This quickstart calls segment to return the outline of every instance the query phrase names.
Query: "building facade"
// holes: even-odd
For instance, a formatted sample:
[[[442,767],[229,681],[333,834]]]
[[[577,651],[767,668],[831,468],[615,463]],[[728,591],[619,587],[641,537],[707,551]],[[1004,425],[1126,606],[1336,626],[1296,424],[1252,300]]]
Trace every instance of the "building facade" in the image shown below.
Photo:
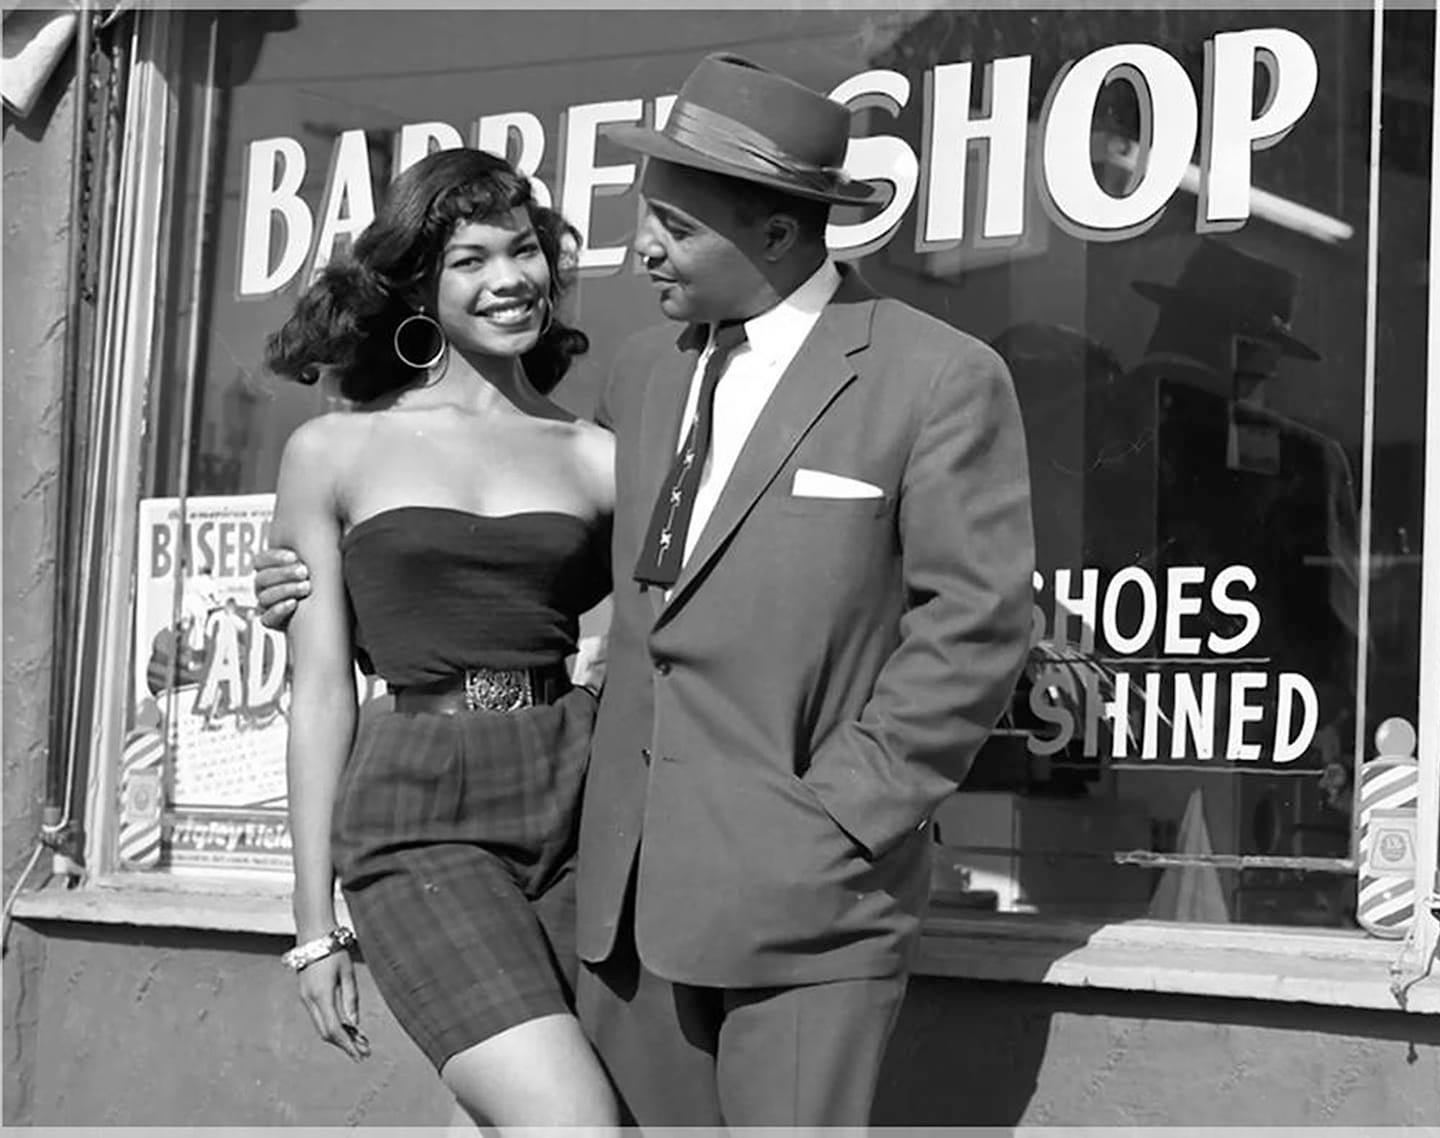
[[[371,1060],[355,1067],[317,1041],[277,955],[291,943],[284,781],[286,643],[254,618],[249,561],[264,542],[280,448],[295,425],[341,401],[264,374],[261,349],[307,280],[362,230],[392,175],[435,147],[475,145],[507,154],[584,235],[571,315],[593,344],[557,397],[585,415],[618,342],[658,316],[626,241],[636,222],[635,162],[601,136],[603,123],[664,121],[680,81],[704,52],[734,50],[829,92],[855,112],[848,172],[883,187],[881,205],[835,212],[829,244],[876,286],[988,341],[1014,373],[1030,448],[1038,559],[1032,655],[1010,711],[935,826],[934,894],[919,965],[886,1066],[874,1122],[889,1125],[1418,1125],[1440,1119],[1440,964],[1436,964],[1440,774],[1440,575],[1426,539],[1440,524],[1440,357],[1433,346],[1435,13],[1377,3],[1310,11],[793,7],[732,11],[113,11],[82,16],[72,49],[33,106],[5,118],[5,962],[5,1123],[50,1125],[441,1125],[449,1100],[360,971]],[[362,697],[384,700],[383,686],[356,672]]]

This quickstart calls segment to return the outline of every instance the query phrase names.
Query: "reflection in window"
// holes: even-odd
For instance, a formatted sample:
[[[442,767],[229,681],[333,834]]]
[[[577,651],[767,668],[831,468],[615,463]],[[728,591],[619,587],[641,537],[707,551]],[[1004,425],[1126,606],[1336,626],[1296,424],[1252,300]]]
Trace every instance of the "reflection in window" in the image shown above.
[[[1051,915],[1348,926],[1356,923],[1356,795],[1363,764],[1404,738],[1380,726],[1416,715],[1430,115],[1433,13],[1387,12],[1384,84],[1372,83],[1368,11],[966,11],[758,11],[743,42],[725,12],[651,12],[652,54],[636,57],[631,27],[619,14],[571,12],[532,35],[541,13],[485,12],[493,36],[468,34],[479,13],[282,13],[264,27],[220,16],[208,200],[200,202],[199,146],[177,149],[170,293],[142,507],[142,575],[128,766],[135,819],[165,802],[164,842],[122,830],[122,863],[141,868],[205,865],[285,864],[282,844],[265,826],[284,806],[276,741],[218,767],[250,772],[247,792],[205,781],[153,741],[181,689],[202,723],[283,739],[283,644],[254,626],[235,576],[262,533],[282,442],[299,422],[334,405],[320,390],[274,383],[258,371],[264,337],[282,321],[305,272],[271,294],[237,295],[248,147],[258,139],[290,140],[305,162],[297,193],[320,226],[331,158],[357,132],[375,193],[390,175],[403,126],[461,139],[483,115],[529,114],[546,144],[535,175],[560,195],[568,107],[600,99],[653,100],[705,50],[738,50],[823,88],[881,69],[904,77],[856,113],[857,131],[908,147],[894,226],[856,254],[871,284],[989,341],[1013,370],[1030,447],[1038,558],[1034,651],[1009,715],[939,819],[938,904]],[[1251,153],[1250,219],[1237,229],[1200,233],[1199,143],[1157,221],[1140,231],[1101,241],[1060,223],[1043,175],[1048,92],[1069,65],[1111,45],[1144,44],[1166,55],[1201,105],[1215,35],[1263,27],[1288,29],[1313,49],[1319,79],[1309,106],[1284,138]],[[1099,191],[1121,200],[1143,182],[1170,120],[1148,111],[1131,81],[1102,85],[1078,154]],[[580,412],[622,337],[657,319],[652,296],[627,267],[583,281],[574,307],[595,348],[566,388]],[[985,67],[1023,56],[1029,72],[1007,148],[932,137],[937,88],[950,100],[947,123],[988,114]],[[977,239],[1000,161],[1025,164],[1024,180],[999,186],[1024,221],[1020,235],[1002,243]],[[592,245],[621,248],[634,218],[633,192],[594,194]],[[1366,279],[1373,215],[1370,92],[1383,94],[1375,289]],[[953,172],[965,156],[963,200],[931,203],[936,161]],[[202,77],[187,76],[180,137],[199,139]],[[1252,108],[1260,114],[1280,81],[1257,65]],[[968,107],[951,69],[937,85],[935,69],[973,63]],[[929,215],[964,230],[960,241],[932,240]],[[207,250],[198,296],[187,293],[195,247]],[[518,68],[504,45],[528,42],[538,55]],[[198,352],[188,364],[184,346],[198,317]],[[186,17],[197,46],[209,23]],[[841,210],[842,226],[874,218]],[[1372,359],[1366,313],[1377,314]],[[623,160],[600,146],[598,165]]]

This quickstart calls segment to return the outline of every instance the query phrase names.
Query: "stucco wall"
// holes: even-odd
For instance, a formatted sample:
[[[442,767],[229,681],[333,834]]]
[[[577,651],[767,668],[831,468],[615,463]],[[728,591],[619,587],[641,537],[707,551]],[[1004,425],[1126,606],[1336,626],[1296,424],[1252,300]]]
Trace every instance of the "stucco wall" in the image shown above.
[[[1440,1116],[1440,1018],[1286,1005],[920,979],[913,984],[884,1072],[875,1123],[887,1125],[1433,1125]],[[450,1103],[424,1061],[389,1018],[362,969],[362,1017],[375,1050],[370,1060],[357,1066],[317,1041],[275,956],[283,946],[276,938],[47,926],[46,965],[41,989],[33,1122],[46,1125],[443,1125]]]
[[[3,884],[6,895],[29,858],[37,836],[43,797],[55,584],[57,484],[61,446],[61,379],[65,322],[71,150],[74,125],[72,51],[23,122],[5,111],[3,127],[3,496],[0,500],[4,589],[3,746]],[[31,1049],[43,945],[19,925],[12,932],[4,960],[4,1123],[24,1122],[31,1107]]]
[[[361,1023],[372,1043],[372,1058],[358,1065],[319,1040],[296,997],[295,982],[277,958],[288,944],[278,938],[49,926],[36,1044],[35,1125],[230,1125],[351,1126],[444,1125],[452,1106],[428,1064],[384,1010],[367,972],[360,969]]]
[[[913,982],[885,1066],[876,1124],[1162,1126],[1430,1125],[1440,1122],[1440,1017],[1261,1002],[1055,988],[1023,984],[968,983],[921,978]]]

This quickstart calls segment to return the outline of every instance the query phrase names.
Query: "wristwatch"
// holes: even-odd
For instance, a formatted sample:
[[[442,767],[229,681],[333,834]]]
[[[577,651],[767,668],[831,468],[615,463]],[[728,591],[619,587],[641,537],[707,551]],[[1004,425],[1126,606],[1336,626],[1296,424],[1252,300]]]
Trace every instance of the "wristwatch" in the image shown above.
[[[337,952],[348,948],[356,943],[356,936],[349,927],[338,926],[323,936],[297,945],[283,954],[281,958],[282,963],[298,973],[313,963]]]

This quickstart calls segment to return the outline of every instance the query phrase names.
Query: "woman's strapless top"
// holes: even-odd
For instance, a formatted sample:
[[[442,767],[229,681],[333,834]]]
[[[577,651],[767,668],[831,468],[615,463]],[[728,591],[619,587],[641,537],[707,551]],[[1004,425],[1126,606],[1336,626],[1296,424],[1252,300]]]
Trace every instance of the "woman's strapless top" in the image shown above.
[[[611,589],[607,543],[604,526],[568,513],[540,511],[490,517],[445,507],[409,506],[386,510],[360,521],[341,540],[343,575],[355,621],[355,640],[362,668],[396,686],[430,683],[473,667],[504,668],[534,667],[561,660],[576,649],[579,616],[599,602]]]

